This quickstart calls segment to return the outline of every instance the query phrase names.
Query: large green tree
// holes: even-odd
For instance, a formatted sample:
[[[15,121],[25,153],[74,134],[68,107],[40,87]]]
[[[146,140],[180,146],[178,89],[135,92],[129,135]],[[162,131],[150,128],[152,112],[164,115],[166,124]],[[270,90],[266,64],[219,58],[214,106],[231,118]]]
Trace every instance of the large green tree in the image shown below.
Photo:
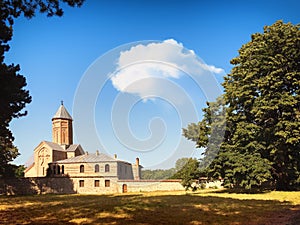
[[[293,189],[299,185],[300,159],[300,64],[300,36],[299,25],[286,24],[278,20],[274,25],[264,27],[264,32],[253,34],[250,42],[242,46],[237,57],[230,61],[234,66],[230,74],[225,77],[224,88],[224,99],[226,107],[226,130],[220,150],[210,167],[211,174],[225,178],[225,186],[237,186],[245,188],[250,188],[261,185],[265,181],[270,181],[275,184],[277,190],[286,190]],[[186,136],[190,138],[187,131]]]
[[[228,109],[224,104],[223,96],[218,98],[216,102],[207,103],[207,107],[203,109],[204,113],[203,118],[198,124],[192,123],[185,129],[183,129],[183,134],[186,138],[196,142],[196,146],[199,148],[204,148],[203,157],[200,162],[200,173],[204,176],[217,179],[224,178],[224,187],[239,187],[249,189],[259,186],[270,178],[270,166],[268,161],[262,158],[257,154],[252,154],[247,151],[245,152],[241,151],[237,148],[233,148],[227,144],[228,139],[230,132],[234,125],[233,121],[226,121],[226,117]]]
[[[239,56],[230,61],[234,66],[231,72],[225,78],[224,86],[225,90],[225,100],[228,105],[228,119],[234,123],[228,138],[226,149],[232,148],[244,153],[255,154],[259,154],[263,159],[267,159],[272,165],[271,174],[278,190],[285,190],[292,189],[297,184],[300,168],[300,74],[300,36],[299,25],[286,24],[281,21],[278,21],[272,25],[264,27],[264,32],[253,34],[250,42],[242,46],[239,52]]]
[[[31,102],[31,97],[28,90],[25,89],[26,85],[26,80],[23,75],[19,74],[20,66],[12,64],[8,65],[5,62],[5,54],[9,49],[9,42],[12,38],[13,34],[13,28],[14,20],[23,14],[26,18],[31,18],[35,15],[36,11],[47,14],[47,16],[62,16],[63,11],[58,0],[34,0],[30,1],[16,0],[4,0],[0,2],[0,177],[7,169],[8,163],[18,156],[18,150],[13,143],[14,138],[12,133],[9,128],[9,124],[13,118],[18,118],[27,114],[27,112],[23,110],[27,104]],[[73,7],[82,5],[83,0],[64,0],[60,2],[64,2]]]

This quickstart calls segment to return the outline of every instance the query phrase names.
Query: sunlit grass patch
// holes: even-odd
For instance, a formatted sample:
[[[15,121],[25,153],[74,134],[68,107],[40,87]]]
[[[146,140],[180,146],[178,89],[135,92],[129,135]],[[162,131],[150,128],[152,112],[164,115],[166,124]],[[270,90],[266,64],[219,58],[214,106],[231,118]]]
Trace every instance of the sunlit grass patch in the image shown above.
[[[257,200],[276,200],[282,202],[288,202],[294,204],[300,204],[300,192],[289,192],[275,191],[267,192],[256,194],[235,193],[224,192],[220,192],[217,190],[213,190],[215,191],[208,191],[204,192],[200,191],[196,193],[194,193],[195,195],[208,196],[213,196],[225,198],[231,198],[243,200],[252,200],[250,199]]]
[[[91,219],[87,218],[75,218],[69,221],[69,222],[77,224],[82,224],[85,223],[83,224],[90,223],[93,221]]]

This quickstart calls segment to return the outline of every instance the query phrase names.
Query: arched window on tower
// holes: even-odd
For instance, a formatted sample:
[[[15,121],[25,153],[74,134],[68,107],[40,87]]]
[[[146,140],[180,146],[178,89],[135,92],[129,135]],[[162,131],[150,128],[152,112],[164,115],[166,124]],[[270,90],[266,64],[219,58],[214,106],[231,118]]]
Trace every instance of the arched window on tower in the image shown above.
[[[105,167],[105,172],[109,172],[110,171],[110,167],[109,164],[106,164]]]
[[[99,164],[96,164],[95,167],[95,173],[98,173],[99,171]]]
[[[84,165],[80,165],[80,173],[84,173]]]

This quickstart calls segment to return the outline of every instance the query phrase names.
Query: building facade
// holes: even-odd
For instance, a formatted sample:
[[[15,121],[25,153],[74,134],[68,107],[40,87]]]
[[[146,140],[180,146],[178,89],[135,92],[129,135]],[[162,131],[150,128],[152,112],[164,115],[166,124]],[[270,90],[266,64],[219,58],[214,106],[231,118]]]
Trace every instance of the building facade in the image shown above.
[[[117,159],[117,156],[111,157],[98,151],[95,153],[91,153],[85,152],[80,144],[73,144],[72,118],[62,103],[52,119],[52,142],[47,141],[43,141],[34,149],[34,162],[25,171],[25,177],[68,177],[74,181],[74,189],[79,192],[99,192],[103,193],[108,192],[115,192],[118,188],[118,181],[123,180],[140,180],[142,166],[139,164],[139,160],[137,157],[134,165],[130,163],[122,160]]]

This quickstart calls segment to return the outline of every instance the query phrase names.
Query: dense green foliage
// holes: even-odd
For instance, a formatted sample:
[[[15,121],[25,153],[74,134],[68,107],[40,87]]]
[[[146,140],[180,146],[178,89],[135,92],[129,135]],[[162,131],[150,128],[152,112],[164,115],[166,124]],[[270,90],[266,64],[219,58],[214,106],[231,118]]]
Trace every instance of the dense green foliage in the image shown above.
[[[24,165],[19,165],[9,164],[9,165],[5,167],[5,171],[3,175],[0,175],[0,177],[9,178],[20,178],[24,177],[24,173],[25,169],[26,169]]]
[[[182,167],[182,168],[175,173],[172,177],[173,178],[182,180],[181,183],[186,190],[190,189],[195,190],[196,190],[196,186],[193,186],[194,183],[195,185],[195,180],[196,180],[200,177],[200,173],[199,162],[197,159],[189,158],[187,158],[186,162]]]
[[[215,177],[223,177],[226,186],[247,188],[259,187],[267,181],[274,184],[277,190],[287,190],[299,187],[300,161],[300,60],[300,36],[299,25],[285,24],[280,20],[274,24],[264,28],[264,33],[253,34],[250,42],[242,46],[237,57],[230,61],[234,66],[230,74],[225,77],[223,99],[226,112],[226,128],[224,133],[212,133],[211,127],[214,127],[216,122],[222,121],[222,115],[218,115],[215,121],[210,120],[208,115],[204,114],[204,119],[196,125],[191,125],[184,131],[184,135],[189,139],[196,141],[197,147],[205,147],[204,159],[210,154],[209,139],[223,140],[220,145],[220,150],[208,169],[209,175]],[[204,111],[219,112],[225,109],[220,105],[219,109],[210,107],[211,103]]]
[[[63,12],[60,6],[60,2],[57,0],[24,1],[20,0],[5,0],[0,2],[0,175],[12,169],[10,164],[7,164],[19,155],[18,150],[13,143],[14,138],[12,133],[9,128],[9,124],[13,118],[18,118],[27,114],[27,111],[22,111],[25,107],[25,106],[31,102],[31,97],[28,90],[25,89],[26,85],[26,80],[23,75],[19,74],[20,66],[12,64],[8,66],[5,62],[5,52],[9,51],[9,46],[8,42],[11,41],[13,34],[13,28],[14,20],[22,14],[29,19],[34,16],[36,11],[47,14],[47,16],[52,16],[54,15],[61,16]],[[82,4],[83,0],[62,0],[70,6],[79,6]]]

